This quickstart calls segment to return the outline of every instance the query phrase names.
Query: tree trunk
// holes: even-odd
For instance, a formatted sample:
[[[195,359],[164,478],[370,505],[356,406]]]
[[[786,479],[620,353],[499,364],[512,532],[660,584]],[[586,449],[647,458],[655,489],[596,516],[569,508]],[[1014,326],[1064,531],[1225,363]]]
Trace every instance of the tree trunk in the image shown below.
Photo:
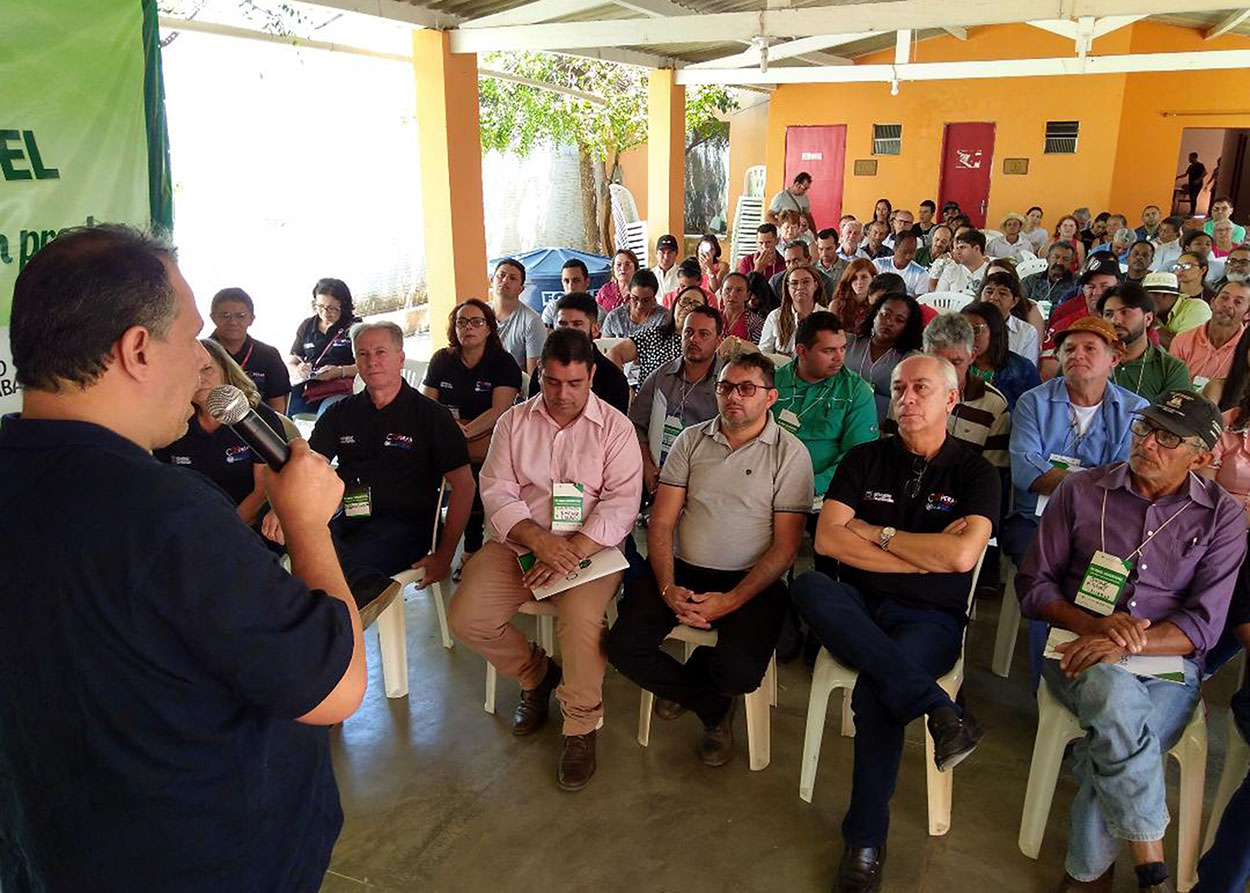
[[[578,148],[580,183],[582,198],[583,249],[594,253],[601,243],[596,185],[591,154],[587,146],[579,144]]]
[[[604,172],[599,196],[602,239],[601,253],[610,257],[614,254],[615,246],[611,205],[611,195],[609,186],[615,173],[619,159],[619,152],[613,152],[611,158],[604,163]]]

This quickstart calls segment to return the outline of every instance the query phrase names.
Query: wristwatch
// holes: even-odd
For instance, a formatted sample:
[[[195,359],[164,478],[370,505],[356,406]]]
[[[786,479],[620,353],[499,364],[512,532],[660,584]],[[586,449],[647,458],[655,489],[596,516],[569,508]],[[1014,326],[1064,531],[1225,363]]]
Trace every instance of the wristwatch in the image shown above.
[[[896,535],[897,531],[894,527],[887,526],[882,529],[878,543],[879,547],[884,551],[888,551],[889,545],[894,536]]]

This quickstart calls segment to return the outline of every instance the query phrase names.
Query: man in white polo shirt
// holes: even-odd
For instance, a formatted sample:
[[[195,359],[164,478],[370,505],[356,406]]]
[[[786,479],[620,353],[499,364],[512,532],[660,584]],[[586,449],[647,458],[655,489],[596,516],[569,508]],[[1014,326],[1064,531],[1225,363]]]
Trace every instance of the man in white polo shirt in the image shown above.
[[[899,275],[904,281],[908,294],[914,298],[929,291],[929,271],[914,260],[917,252],[918,240],[914,233],[908,230],[896,234],[893,255],[889,257],[881,257],[874,261],[878,273],[890,272]]]

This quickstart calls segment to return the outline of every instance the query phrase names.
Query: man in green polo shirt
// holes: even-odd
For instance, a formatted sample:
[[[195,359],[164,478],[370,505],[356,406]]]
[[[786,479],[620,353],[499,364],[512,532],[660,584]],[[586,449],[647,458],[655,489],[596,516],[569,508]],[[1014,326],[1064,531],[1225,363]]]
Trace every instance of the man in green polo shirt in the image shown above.
[[[796,335],[796,359],[776,370],[775,379],[778,398],[771,411],[779,425],[794,434],[807,448],[812,460],[817,498],[823,497],[838,464],[847,451],[858,444],[877,439],[879,434],[872,388],[861,378],[844,365],[847,337],[839,320],[833,313],[817,310],[799,324]]]
[[[1113,325],[1117,335],[1126,348],[1113,372],[1114,383],[1138,394],[1149,401],[1170,390],[1190,388],[1189,372],[1185,364],[1158,345],[1149,343],[1147,334],[1154,320],[1154,305],[1150,294],[1138,285],[1124,283],[1108,290],[1099,298],[1098,309],[1103,318]]]

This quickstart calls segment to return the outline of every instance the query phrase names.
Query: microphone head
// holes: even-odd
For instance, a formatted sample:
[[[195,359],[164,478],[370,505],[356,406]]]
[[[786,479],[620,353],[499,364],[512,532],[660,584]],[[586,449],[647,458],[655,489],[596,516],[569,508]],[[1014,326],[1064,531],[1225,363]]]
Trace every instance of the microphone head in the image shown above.
[[[231,385],[222,385],[211,389],[206,401],[206,408],[210,416],[217,422],[228,426],[232,426],[243,420],[251,410],[247,397],[241,389]]]

